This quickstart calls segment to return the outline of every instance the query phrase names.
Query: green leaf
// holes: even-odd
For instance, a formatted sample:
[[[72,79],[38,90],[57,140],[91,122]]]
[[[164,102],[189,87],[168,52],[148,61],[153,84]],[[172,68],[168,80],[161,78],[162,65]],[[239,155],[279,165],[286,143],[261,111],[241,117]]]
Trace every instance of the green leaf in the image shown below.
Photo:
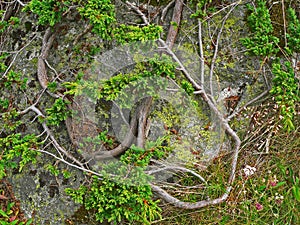
[[[277,188],[286,184],[286,181],[284,181],[277,183],[278,184],[274,187]]]
[[[11,222],[10,221],[9,225],[14,225],[20,222],[17,220],[15,220]]]
[[[296,200],[300,202],[300,190],[299,186],[293,185],[292,190],[294,196]]]
[[[1,208],[0,210],[0,214],[2,217],[9,218],[9,216],[5,213],[7,212],[4,212]]]

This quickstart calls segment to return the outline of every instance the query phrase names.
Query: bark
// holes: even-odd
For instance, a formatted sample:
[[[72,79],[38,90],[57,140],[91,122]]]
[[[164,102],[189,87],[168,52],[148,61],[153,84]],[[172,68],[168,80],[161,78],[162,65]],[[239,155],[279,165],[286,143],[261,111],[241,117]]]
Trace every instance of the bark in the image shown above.
[[[38,59],[38,65],[37,74],[39,82],[43,89],[47,89],[47,85],[49,81],[47,74],[47,70],[46,66],[45,61],[47,58],[51,47],[55,38],[55,33],[53,33],[51,32],[51,28],[48,28],[43,38],[41,53]]]
[[[152,97],[147,97],[147,98],[143,100],[143,102],[139,105],[137,110],[138,112],[137,117],[138,115],[138,127],[137,142],[137,146],[141,148],[144,148],[146,136],[146,131],[147,121],[148,115],[150,111],[152,101]]]
[[[176,0],[174,9],[172,19],[172,23],[173,21],[176,25],[175,26],[171,24],[169,30],[166,42],[171,50],[174,44],[179,30],[179,25],[180,27],[182,13],[183,7],[183,0]]]
[[[147,97],[147,98],[142,100],[142,101],[137,107],[131,119],[129,131],[124,139],[121,144],[112,150],[108,151],[102,151],[98,152],[93,156],[95,160],[102,160],[118,156],[128,149],[131,145],[135,143],[139,147],[144,148],[145,140],[146,139],[145,128],[146,128],[148,115],[150,111],[152,101],[152,97]]]

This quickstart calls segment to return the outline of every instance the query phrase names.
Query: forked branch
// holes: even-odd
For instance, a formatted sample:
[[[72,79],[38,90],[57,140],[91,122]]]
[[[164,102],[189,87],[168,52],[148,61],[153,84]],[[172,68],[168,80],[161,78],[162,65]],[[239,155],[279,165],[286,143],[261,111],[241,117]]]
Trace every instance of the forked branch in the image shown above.
[[[219,111],[217,106],[214,102],[209,96],[203,88],[204,78],[202,73],[201,80],[202,84],[198,84],[192,77],[188,71],[183,64],[172,50],[170,46],[165,41],[160,38],[158,41],[161,44],[161,48],[165,50],[167,54],[171,56],[174,61],[179,65],[178,69],[182,72],[188,81],[193,85],[195,89],[195,93],[200,94],[203,100],[208,103],[209,109],[213,111],[220,121],[224,129],[234,142],[235,145],[233,151],[233,155],[231,169],[228,181],[228,185],[225,192],[221,197],[211,200],[204,200],[193,203],[188,202],[184,202],[174,197],[166,191],[160,187],[152,183],[151,184],[152,190],[158,194],[163,200],[176,206],[177,207],[187,209],[194,209],[216,204],[220,203],[226,200],[232,188],[231,185],[234,181],[237,163],[238,158],[238,154],[241,143],[240,139],[234,130],[231,128],[223,114]],[[239,2],[232,6],[229,12],[226,16],[223,21],[223,27],[226,19],[232,11],[239,3]],[[203,54],[203,44],[200,50],[200,56],[203,64],[204,55]],[[137,14],[143,14],[138,8],[131,8],[139,13]],[[214,70],[214,67],[211,67],[211,74]],[[219,33],[218,40],[222,32],[222,29]],[[201,26],[199,26],[199,32],[201,32]],[[199,34],[199,36],[202,40],[202,34]],[[144,22],[149,24],[148,20]],[[141,18],[145,20],[145,16]],[[217,54],[217,49],[214,53]],[[216,58],[216,56],[213,57]]]

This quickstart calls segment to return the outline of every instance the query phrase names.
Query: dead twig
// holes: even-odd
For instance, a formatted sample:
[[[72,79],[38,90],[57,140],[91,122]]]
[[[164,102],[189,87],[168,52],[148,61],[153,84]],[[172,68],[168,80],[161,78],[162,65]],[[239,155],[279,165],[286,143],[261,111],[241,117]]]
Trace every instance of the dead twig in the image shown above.
[[[0,79],[1,81],[4,77],[5,79],[7,75],[11,68],[15,62],[15,61],[20,53],[27,47],[31,44],[34,39],[36,39],[37,36],[35,35],[30,41],[19,50],[16,52],[11,62],[8,67],[7,67],[5,71]]]
[[[78,165],[82,167],[85,165],[78,160],[70,153],[62,147],[61,147],[56,139],[49,128],[46,124],[46,122],[42,122],[42,125],[47,134],[51,140],[53,145],[55,148],[59,153],[62,153],[68,158],[74,162]],[[39,117],[44,118],[45,118],[45,116],[35,105],[31,105],[31,106],[19,113],[22,115],[25,114],[29,111],[32,111],[36,113]]]
[[[162,11],[161,20],[160,18],[161,22],[164,22],[166,15],[169,9],[174,5],[175,1],[176,0],[172,0],[172,1],[167,4],[167,5]]]

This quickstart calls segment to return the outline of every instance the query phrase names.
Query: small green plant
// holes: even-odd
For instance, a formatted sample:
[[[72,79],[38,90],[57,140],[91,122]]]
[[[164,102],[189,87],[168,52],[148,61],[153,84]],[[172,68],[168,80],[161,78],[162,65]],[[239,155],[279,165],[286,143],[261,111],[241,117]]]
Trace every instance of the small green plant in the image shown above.
[[[0,166],[0,179],[7,175],[5,171],[7,168],[19,168],[20,172],[26,164],[30,162],[36,163],[36,158],[39,153],[34,149],[38,149],[39,143],[35,135],[32,134],[23,136],[19,133],[15,134],[12,134],[0,139],[0,148],[2,152],[0,156],[1,157]],[[18,163],[14,160],[19,157],[20,159]]]
[[[185,80],[182,80],[181,82],[181,86],[185,92],[189,95],[193,94],[194,90],[195,92],[194,88],[191,83]]]
[[[144,42],[150,40],[155,40],[159,38],[160,37],[160,33],[163,31],[161,26],[159,26],[151,24],[147,26],[142,27],[122,24],[117,28],[114,31],[114,38],[120,43],[135,42],[139,41]]]
[[[282,117],[283,124],[285,129],[289,132],[295,129],[293,122],[294,117],[296,113],[295,108],[295,103],[299,101],[300,99],[298,87],[298,82],[294,75],[294,71],[290,63],[286,61],[284,69],[279,63],[273,63],[272,67],[274,76],[272,90],[269,92],[274,95],[275,95],[275,99],[280,108],[280,114]]]
[[[46,166],[45,164],[45,169],[51,173],[52,175],[57,176],[60,174],[60,171],[57,167],[57,166],[49,164],[47,164]]]
[[[65,190],[67,194],[71,196],[75,202],[83,204],[87,210],[92,209],[96,210],[96,219],[101,222],[105,219],[109,221],[119,222],[124,220],[130,222],[140,222],[144,224],[148,224],[155,219],[160,217],[160,209],[157,204],[159,202],[152,199],[152,190],[148,183],[153,178],[144,172],[144,170],[149,163],[152,157],[160,158],[165,156],[171,151],[170,147],[164,146],[163,142],[170,137],[166,137],[159,139],[155,142],[147,142],[145,149],[133,146],[122,156],[120,162],[113,162],[103,166],[101,173],[104,177],[94,177],[90,187],[81,186],[79,189],[75,190],[69,188]]]
[[[1,84],[0,85],[3,85],[5,88],[10,89],[13,87],[13,84],[16,84],[18,88],[19,86],[21,90],[24,90],[26,87],[26,83],[28,79],[26,78],[22,79],[22,74],[20,73],[18,73],[12,70],[10,70],[5,77],[1,80]]]
[[[131,85],[135,85],[137,89],[137,93],[145,93],[140,90],[145,90],[150,95],[156,95],[157,93],[155,88],[162,87],[166,85],[159,77],[170,78],[175,78],[175,72],[176,66],[169,57],[165,56],[161,57],[157,55],[151,58],[146,62],[141,62],[137,63],[133,72],[125,74],[121,73],[108,79],[102,80],[100,82],[81,80],[83,81],[66,82],[62,85],[68,89],[64,94],[79,95],[84,94],[95,100],[103,98],[108,101],[119,99],[121,101],[125,99],[124,106],[129,104],[129,98],[123,90]],[[153,82],[150,86],[147,82]]]
[[[116,23],[114,6],[111,2],[110,0],[87,0],[87,1],[83,6],[78,8],[79,13],[85,18],[89,19],[91,25],[93,25],[92,31],[97,34],[102,38],[106,40],[111,40],[112,38],[112,33],[114,29],[114,24]]]
[[[11,16],[13,17],[10,17],[8,21],[2,20],[0,22],[0,34],[4,32],[7,28],[11,26],[12,27],[17,27],[19,25],[20,21],[21,20],[17,17]],[[3,17],[3,13],[5,12],[4,10],[0,10],[0,17],[4,18]]]
[[[25,11],[31,11],[36,14],[38,15],[38,24],[54,26],[56,24],[61,21],[63,14],[68,8],[70,4],[70,1],[64,0],[60,1],[54,0],[41,0],[43,1],[37,0],[32,0],[22,9]]]
[[[6,68],[7,70],[7,64],[6,66],[5,61],[9,56],[9,54],[7,53],[1,53],[0,56],[0,71],[1,73],[5,72]]]
[[[278,38],[272,35],[273,29],[272,23],[269,11],[264,0],[256,0],[256,8],[252,5],[247,5],[250,14],[247,19],[247,23],[252,33],[251,37],[241,38],[241,42],[247,49],[250,55],[260,56],[264,57],[269,56],[276,54],[279,50],[277,47],[279,40]]]
[[[19,126],[23,123],[19,120],[18,119],[19,114],[16,109],[13,108],[5,112],[3,112],[0,118],[2,123],[2,127],[6,130],[11,132],[12,131],[13,131]]]
[[[97,136],[100,141],[106,144],[111,145],[113,144],[113,141],[112,140],[108,138],[107,134],[108,132],[106,131],[102,131],[104,132],[100,132],[98,136]]]
[[[61,122],[65,120],[69,114],[69,112],[67,108],[67,104],[69,104],[69,102],[60,98],[58,100],[57,98],[51,108],[46,109],[47,115],[46,119],[48,125],[54,125],[58,126]]]
[[[215,11],[215,8],[210,6],[210,5],[212,2],[212,0],[198,0],[197,2],[196,0],[197,8],[197,9],[195,13],[191,15],[191,18],[198,18],[202,20],[203,20],[211,13]],[[194,6],[195,2],[193,1],[191,1]]]
[[[297,18],[295,10],[291,8],[290,7],[287,11],[288,17],[288,31],[287,29],[288,48],[293,52],[300,52],[300,23],[298,18]]]
[[[151,178],[149,178],[140,167],[134,168],[126,164],[112,163],[107,165],[102,172],[104,176],[101,180],[97,177],[94,177],[90,187],[81,186],[78,190],[71,189],[69,188],[65,190],[67,194],[71,196],[75,201],[84,205],[87,210],[93,209],[96,211],[95,215],[97,220],[101,222],[105,220],[113,221],[115,225],[117,221],[140,222],[144,224],[148,224],[155,219],[160,216],[160,209],[157,205],[158,202],[152,200],[152,194],[151,187],[144,182]],[[114,177],[111,177],[111,172],[113,172]]]
[[[57,88],[57,82],[49,82],[47,86],[48,90],[52,92],[55,92]]]
[[[93,137],[86,137],[84,138],[82,143],[81,143],[78,145],[82,148],[90,148],[90,150],[94,150],[94,151],[98,150],[102,145],[108,146],[106,147],[110,148],[113,146],[113,142],[112,138],[110,138],[107,134],[108,132],[106,131],[102,131],[104,132],[100,132],[97,136]]]
[[[0,111],[2,111],[8,109],[9,105],[9,100],[7,99],[0,99]]]
[[[164,157],[170,152],[174,149],[173,148],[163,143],[167,143],[170,141],[170,137],[171,136],[167,135],[157,139],[154,143],[154,141],[147,141],[145,145],[145,149],[141,148],[138,147],[133,145],[130,149],[127,150],[125,154],[121,156],[121,161],[129,165],[131,165],[141,167],[145,167],[149,165],[150,161],[153,157],[157,159],[160,159]]]

